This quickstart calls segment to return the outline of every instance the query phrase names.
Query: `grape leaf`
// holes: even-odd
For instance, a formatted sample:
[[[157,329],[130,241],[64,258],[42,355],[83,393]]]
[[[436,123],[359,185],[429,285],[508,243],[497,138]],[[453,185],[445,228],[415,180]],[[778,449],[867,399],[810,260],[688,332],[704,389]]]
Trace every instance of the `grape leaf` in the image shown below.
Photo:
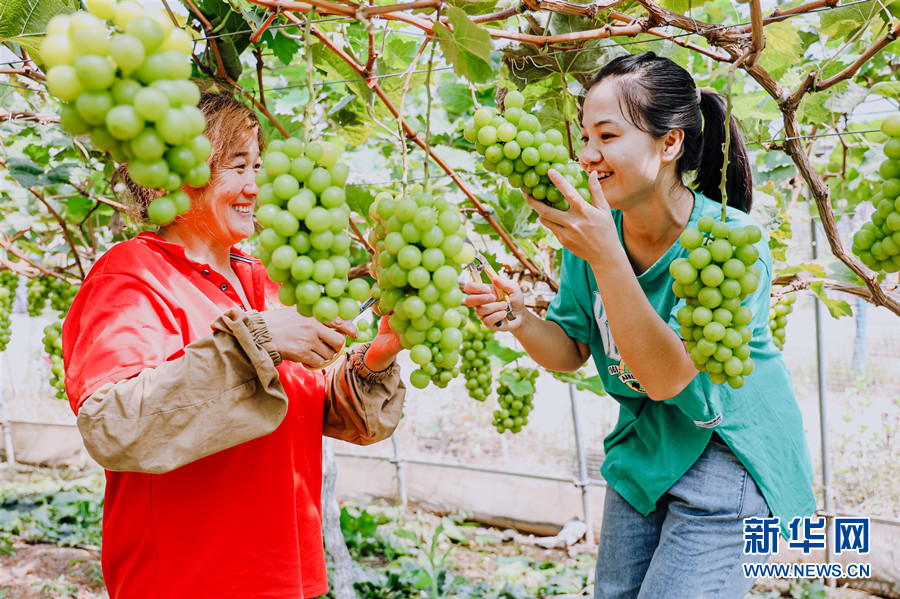
[[[881,9],[881,3],[871,0],[867,2],[854,3],[850,6],[836,8],[822,13],[818,29],[819,34],[828,37],[830,41],[839,40],[844,41],[850,39],[855,34],[859,27],[863,26],[867,20]]]
[[[481,82],[486,81],[493,76],[493,68],[491,56],[492,42],[488,32],[471,21],[462,9],[450,7],[445,12],[454,31],[451,31],[441,23],[435,23],[434,32],[440,41],[441,48],[447,61],[453,65],[455,73],[473,82]]]
[[[765,36],[766,44],[759,60],[761,65],[775,78],[779,78],[803,55],[804,45],[795,26],[786,21],[769,24],[765,29]]]
[[[6,159],[8,173],[13,179],[25,188],[40,186],[44,171],[41,167],[32,161],[27,159],[15,157],[10,157]]]
[[[822,277],[826,277],[826,272],[824,267],[820,265],[812,263],[803,263],[775,270],[778,275],[788,276],[797,274],[804,271],[809,272],[815,276]]]
[[[580,390],[586,390],[601,396],[606,395],[605,388],[599,375],[595,375],[587,378],[579,378],[573,373],[565,373],[553,372],[554,377],[563,382],[574,384]]]
[[[535,388],[530,380],[515,380],[514,375],[510,372],[503,372],[498,378],[499,381],[505,383],[515,397],[524,397],[533,395]]]
[[[865,286],[865,282],[845,264],[839,261],[835,261],[827,266],[827,274],[829,278],[842,282],[860,286]]]
[[[261,38],[279,61],[286,66],[291,64],[300,47],[299,42],[280,33],[267,30]]]
[[[486,353],[500,366],[504,366],[514,361],[519,358],[527,355],[525,352],[517,351],[500,344],[497,340],[493,340],[486,343],[485,348]]]
[[[73,0],[6,0],[0,4],[0,43],[14,43],[20,46],[36,59],[40,58],[39,46],[43,39],[48,21],[54,16],[60,13],[70,13],[79,8]]]
[[[850,306],[846,301],[840,300],[831,300],[824,291],[824,281],[811,281],[808,288],[825,304],[833,318],[838,318],[852,315],[852,310]]]
[[[443,82],[438,87],[438,94],[441,100],[442,106],[450,113],[454,115],[460,115],[474,108],[472,96],[469,90],[468,86],[454,82]]]
[[[900,82],[892,81],[881,81],[872,86],[869,90],[869,93],[874,94],[891,99],[900,99]]]
[[[78,215],[82,215],[88,212],[93,206],[93,201],[89,198],[80,195],[69,197],[66,201],[67,210],[69,214]]]
[[[493,11],[498,3],[498,0],[448,0],[448,4],[461,9],[470,15],[486,14]]]
[[[374,225],[374,221],[369,216],[369,208],[374,200],[374,194],[370,186],[361,184],[350,184],[345,187],[347,206],[355,213],[364,217],[370,226]]]
[[[71,171],[79,165],[70,162],[66,162],[58,165],[46,172],[46,173],[42,178],[42,185],[50,185],[67,184],[71,177]]]

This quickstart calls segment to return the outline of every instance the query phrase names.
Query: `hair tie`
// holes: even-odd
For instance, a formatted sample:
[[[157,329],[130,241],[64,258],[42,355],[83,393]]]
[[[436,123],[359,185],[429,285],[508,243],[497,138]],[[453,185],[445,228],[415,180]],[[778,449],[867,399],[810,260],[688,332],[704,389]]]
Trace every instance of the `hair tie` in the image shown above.
[[[702,91],[702,89],[698,87],[695,87],[697,102],[698,100],[698,105],[701,101]]]

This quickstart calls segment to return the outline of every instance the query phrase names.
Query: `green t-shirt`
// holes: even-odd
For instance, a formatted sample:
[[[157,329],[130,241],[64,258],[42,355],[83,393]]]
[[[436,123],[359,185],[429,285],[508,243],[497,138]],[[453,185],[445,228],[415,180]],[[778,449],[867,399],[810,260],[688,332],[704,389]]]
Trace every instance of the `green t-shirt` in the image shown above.
[[[780,351],[774,346],[769,327],[769,298],[772,276],[772,258],[765,238],[756,244],[760,257],[756,264],[761,274],[757,291],[743,302],[753,312],[751,352],[756,367],[739,390],[711,383],[707,373],[700,373],[676,397],[663,401],[651,400],[623,363],[612,338],[591,265],[564,249],[560,290],[549,307],[546,318],[559,324],[569,336],[588,345],[607,391],[620,405],[618,422],[604,443],[606,455],[601,471],[609,485],[642,514],[650,514],[659,499],[700,457],[715,430],[743,463],[762,492],[773,516],[780,517],[784,535],[792,517],[811,515],[816,506],[812,490],[813,470],[790,375]],[[686,302],[674,295],[668,267],[673,260],[690,254],[677,242],[637,279],[651,305],[676,333],[681,329],[675,314]],[[700,216],[720,217],[722,205],[694,192],[695,200],[688,227],[695,227]],[[757,223],[747,214],[729,207],[726,220],[732,228]],[[622,216],[619,211],[613,211],[621,243]]]

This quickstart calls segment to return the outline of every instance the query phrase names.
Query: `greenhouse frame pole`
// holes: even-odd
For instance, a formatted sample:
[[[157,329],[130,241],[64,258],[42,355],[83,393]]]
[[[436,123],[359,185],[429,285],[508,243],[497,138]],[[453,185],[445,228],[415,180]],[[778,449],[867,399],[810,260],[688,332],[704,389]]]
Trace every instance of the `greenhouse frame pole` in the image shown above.
[[[577,485],[581,491],[584,516],[584,521],[586,525],[585,539],[587,543],[593,545],[594,541],[592,515],[589,493],[589,484],[586,459],[583,445],[575,387],[574,383],[568,383],[575,436],[577,454],[579,466],[579,478]]]
[[[391,436],[394,453],[393,459],[389,460],[395,465],[398,487],[399,502],[402,508],[406,510],[408,500],[405,476],[404,460],[401,455],[399,444],[396,434]]]
[[[3,392],[3,381],[5,369],[5,351],[0,351],[0,427],[2,427],[3,431],[7,463],[12,466],[16,465],[15,453],[11,435],[11,423],[7,417]]]
[[[826,531],[825,562],[830,564],[832,547],[830,546],[833,506],[831,488],[831,471],[829,455],[828,431],[827,386],[825,363],[825,346],[823,336],[823,316],[821,308],[821,302],[816,298],[814,302],[816,342],[816,360],[819,407],[819,419],[821,446],[822,472],[822,482],[824,493],[824,516],[826,520]],[[819,237],[815,218],[811,218],[812,250],[813,261],[817,260]],[[826,583],[830,586],[834,586],[836,581],[832,578],[827,578]]]

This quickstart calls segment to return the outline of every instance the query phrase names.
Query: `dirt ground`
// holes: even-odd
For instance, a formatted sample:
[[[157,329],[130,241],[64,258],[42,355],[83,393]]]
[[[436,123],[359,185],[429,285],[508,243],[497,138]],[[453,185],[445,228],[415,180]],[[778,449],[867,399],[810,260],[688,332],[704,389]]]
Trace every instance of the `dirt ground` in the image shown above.
[[[14,545],[17,554],[13,556],[0,556],[0,599],[54,599],[66,597],[77,599],[104,599],[109,598],[99,573],[100,563],[99,555],[95,552],[82,549],[59,547],[52,545],[30,545],[19,543]],[[509,557],[523,555],[538,560],[568,561],[578,554],[589,550],[588,545],[578,544],[566,550],[553,549],[549,550],[525,544],[511,543],[496,543],[479,552],[465,551],[454,551],[454,562],[459,568],[458,574],[474,580],[490,578],[499,557]],[[874,599],[878,596],[845,588],[827,588],[827,599]],[[781,580],[762,580],[753,589],[757,591],[787,591],[788,582]],[[495,534],[494,529],[478,529],[478,534],[486,535]]]
[[[79,599],[99,599],[108,597],[101,575],[99,553],[95,551],[44,544],[31,545],[23,543],[14,543],[15,554],[11,556],[0,555],[0,599],[54,599],[64,597]]]
[[[14,547],[16,554],[11,556],[0,556],[0,599],[107,599],[108,595],[102,582],[99,553],[92,550],[62,547],[53,545],[16,543]],[[461,547],[454,550],[452,560],[459,574],[473,580],[489,579],[496,568],[498,559],[502,557],[526,556],[539,561],[552,560],[573,565],[577,556],[594,550],[586,544],[576,544],[566,549],[544,549],[533,544],[533,540],[520,534],[503,542],[504,533],[496,529],[476,528],[474,534],[482,537],[495,536],[498,542],[485,545],[474,552]],[[877,599],[876,595],[845,588],[826,588],[827,599]],[[754,588],[755,591],[786,591],[789,583],[783,580],[760,580]]]

